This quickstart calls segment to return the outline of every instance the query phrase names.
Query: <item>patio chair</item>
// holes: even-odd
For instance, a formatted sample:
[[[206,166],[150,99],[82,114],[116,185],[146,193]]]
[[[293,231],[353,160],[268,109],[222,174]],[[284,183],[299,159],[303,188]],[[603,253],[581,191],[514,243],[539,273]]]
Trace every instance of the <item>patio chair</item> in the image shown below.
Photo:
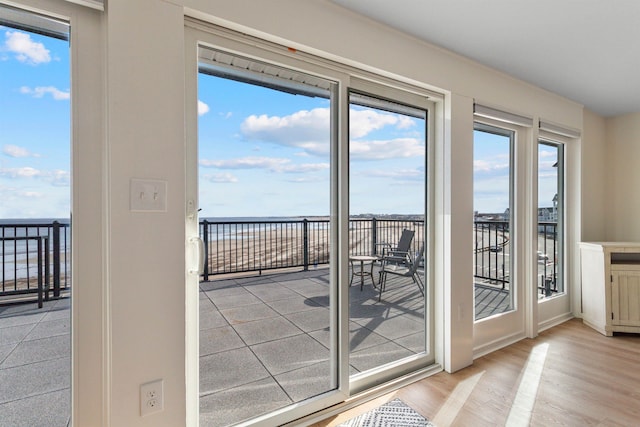
[[[377,246],[383,246],[382,253],[382,257],[389,256],[405,257],[409,252],[415,233],[415,231],[407,229],[403,229],[401,236],[398,242],[396,247],[394,247],[388,243],[378,243]]]
[[[390,274],[405,277],[410,277],[418,287],[422,295],[424,296],[424,284],[417,270],[421,265],[423,261],[424,251],[424,244],[414,258],[409,254],[399,262],[399,256],[386,256],[381,259],[381,268],[379,273],[380,277],[379,282],[379,301],[381,301],[382,292],[385,291],[387,275]]]

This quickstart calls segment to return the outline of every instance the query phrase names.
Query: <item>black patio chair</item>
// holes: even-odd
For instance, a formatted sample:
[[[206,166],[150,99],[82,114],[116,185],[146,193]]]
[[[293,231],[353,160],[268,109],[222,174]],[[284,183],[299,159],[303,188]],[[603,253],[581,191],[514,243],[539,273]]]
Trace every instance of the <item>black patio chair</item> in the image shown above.
[[[385,291],[387,275],[390,274],[405,277],[410,277],[418,287],[422,295],[424,296],[424,284],[417,270],[422,266],[424,254],[424,244],[414,258],[409,252],[406,256],[392,255],[382,257],[381,262],[379,285],[379,301],[381,301],[382,292]]]

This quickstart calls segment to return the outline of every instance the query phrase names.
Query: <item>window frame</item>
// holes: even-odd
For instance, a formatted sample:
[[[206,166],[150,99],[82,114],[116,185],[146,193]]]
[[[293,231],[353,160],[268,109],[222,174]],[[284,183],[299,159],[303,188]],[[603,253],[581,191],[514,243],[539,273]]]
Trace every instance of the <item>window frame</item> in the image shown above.
[[[558,152],[557,159],[558,168],[557,177],[557,194],[558,198],[557,217],[557,229],[556,233],[557,237],[558,259],[556,263],[558,265],[556,275],[560,278],[562,290],[551,296],[544,296],[538,299],[538,304],[550,298],[555,298],[567,294],[567,270],[566,266],[567,254],[566,222],[567,216],[566,187],[566,167],[567,165],[565,156],[566,148],[566,142],[560,141],[556,138],[547,137],[542,131],[542,135],[538,137],[536,146],[539,152],[540,145],[544,145],[557,148]],[[539,168],[535,167],[537,172],[536,176],[539,180]],[[536,199],[536,205],[539,209],[539,201]],[[536,254],[536,262],[538,261]]]
[[[473,282],[474,290],[474,323],[481,322],[487,319],[499,317],[510,312],[517,311],[519,308],[517,296],[519,291],[519,282],[516,282],[517,276],[513,273],[518,270],[517,260],[519,237],[519,231],[516,225],[519,211],[516,198],[519,193],[516,189],[519,181],[518,177],[517,156],[517,145],[518,129],[512,125],[485,118],[476,117],[474,121],[474,131],[479,131],[509,138],[509,223],[511,247],[511,251],[509,255],[509,289],[510,309],[503,313],[499,313],[478,319],[475,310],[475,282]]]

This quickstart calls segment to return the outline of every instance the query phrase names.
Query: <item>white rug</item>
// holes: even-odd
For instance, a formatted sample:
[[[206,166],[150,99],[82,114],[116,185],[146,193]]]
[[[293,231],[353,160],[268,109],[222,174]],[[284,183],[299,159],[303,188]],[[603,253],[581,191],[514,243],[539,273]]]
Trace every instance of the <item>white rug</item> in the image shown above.
[[[369,411],[346,422],[339,425],[338,427],[435,427],[429,421],[399,399],[395,399],[381,406]]]

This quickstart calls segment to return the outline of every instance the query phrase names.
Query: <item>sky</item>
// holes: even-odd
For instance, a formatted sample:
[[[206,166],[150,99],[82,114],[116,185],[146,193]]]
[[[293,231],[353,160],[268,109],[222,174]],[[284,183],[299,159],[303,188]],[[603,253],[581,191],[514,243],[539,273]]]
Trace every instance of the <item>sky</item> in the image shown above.
[[[199,80],[199,183],[201,217],[222,217],[325,216],[330,214],[330,102],[328,98],[303,96],[201,74]],[[349,174],[350,178],[350,214],[423,214],[425,163],[425,120],[353,104],[350,110]]]
[[[70,206],[70,102],[69,47],[68,42],[0,26],[0,201],[0,218],[69,218]]]
[[[324,216],[330,213],[329,99],[290,94],[266,88],[205,75],[199,75],[199,182],[201,217]],[[0,26],[0,201],[0,218],[68,218],[70,210],[70,87],[68,42]],[[350,111],[349,148],[350,214],[423,214],[425,167],[425,120],[377,109],[352,105]],[[474,209],[483,212],[503,212],[508,205],[508,152],[503,141],[492,137],[483,142],[476,131],[474,169]],[[553,146],[540,149],[540,206],[550,206],[555,190],[556,170],[552,167],[557,158]]]
[[[513,168],[510,164],[510,141],[508,137],[487,132],[474,130],[474,211],[481,213],[503,213],[509,206],[509,173]],[[557,191],[557,167],[553,167],[558,161],[558,147],[542,144],[538,145],[538,207],[553,207],[552,201]]]

